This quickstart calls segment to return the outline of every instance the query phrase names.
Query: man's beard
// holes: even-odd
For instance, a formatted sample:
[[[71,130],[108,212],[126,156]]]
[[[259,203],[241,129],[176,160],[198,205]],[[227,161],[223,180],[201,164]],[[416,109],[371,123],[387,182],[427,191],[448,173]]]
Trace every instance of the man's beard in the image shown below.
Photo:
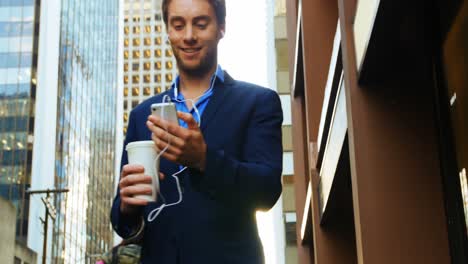
[[[181,60],[179,54],[175,52],[174,51],[174,55],[176,59],[179,70],[185,73],[190,76],[199,77],[203,76],[210,72],[215,65],[217,61],[217,49],[216,47],[209,51],[207,52],[206,56],[200,59],[200,63],[197,66],[193,67],[188,66],[184,64],[183,60]]]

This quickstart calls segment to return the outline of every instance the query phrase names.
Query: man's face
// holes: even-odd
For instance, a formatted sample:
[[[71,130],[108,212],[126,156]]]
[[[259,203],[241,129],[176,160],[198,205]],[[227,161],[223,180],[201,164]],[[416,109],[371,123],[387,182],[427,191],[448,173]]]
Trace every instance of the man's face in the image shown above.
[[[221,30],[224,30],[223,26],[218,25],[214,9],[207,0],[172,0],[168,7],[168,22],[167,27],[170,42],[180,70],[190,74],[203,74],[211,70],[217,62],[217,46],[221,36]]]

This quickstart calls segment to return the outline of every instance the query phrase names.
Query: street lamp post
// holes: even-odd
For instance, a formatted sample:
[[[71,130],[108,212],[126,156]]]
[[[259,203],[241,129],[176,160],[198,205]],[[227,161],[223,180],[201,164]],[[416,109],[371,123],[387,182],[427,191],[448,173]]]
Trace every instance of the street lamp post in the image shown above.
[[[43,251],[42,258],[42,264],[46,263],[47,244],[48,228],[48,220],[49,214],[54,221],[56,217],[56,210],[52,203],[50,203],[50,194],[53,193],[65,193],[69,191],[69,189],[54,189],[52,190],[48,189],[46,190],[28,190],[25,192],[31,195],[36,194],[46,194],[46,198],[42,197],[41,199],[44,204],[45,208],[44,229]]]

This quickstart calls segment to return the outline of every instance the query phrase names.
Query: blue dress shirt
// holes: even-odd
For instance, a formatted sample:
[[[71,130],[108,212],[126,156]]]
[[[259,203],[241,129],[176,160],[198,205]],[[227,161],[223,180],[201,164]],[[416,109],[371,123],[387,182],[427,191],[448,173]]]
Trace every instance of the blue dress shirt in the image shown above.
[[[178,111],[192,114],[196,122],[200,124],[200,119],[209,101],[213,94],[213,90],[218,81],[224,84],[224,72],[219,64],[215,73],[210,80],[210,85],[212,84],[213,87],[209,87],[201,97],[196,101],[195,105],[196,106],[189,110],[185,101],[190,99],[185,99],[183,95],[180,91],[180,78],[178,75],[171,87],[179,90],[176,92],[178,93],[176,98],[174,93],[171,97],[172,102],[175,102],[177,112]],[[186,128],[188,127],[185,121],[179,119],[179,125]],[[196,113],[195,108],[198,110],[198,114]],[[215,79],[213,83],[213,78],[217,78]]]

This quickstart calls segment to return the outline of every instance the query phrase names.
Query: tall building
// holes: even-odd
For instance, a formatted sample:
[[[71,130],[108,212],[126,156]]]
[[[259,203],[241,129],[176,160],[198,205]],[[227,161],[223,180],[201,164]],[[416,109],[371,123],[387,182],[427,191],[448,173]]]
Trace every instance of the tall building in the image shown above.
[[[0,195],[14,204],[17,211],[16,234],[16,239],[22,243],[26,243],[28,232],[29,197],[25,192],[31,185],[32,141],[34,134],[34,111],[36,88],[37,55],[38,23],[38,4],[33,0],[23,1],[0,1]]]
[[[331,264],[346,263],[371,263],[388,264],[431,263],[468,263],[467,205],[468,127],[468,1],[464,0],[432,1],[372,1],[368,0],[350,1],[299,0],[287,2],[287,22],[289,45],[289,71],[291,94],[297,223],[297,242],[299,263]]]
[[[167,36],[164,23],[162,19],[161,0],[125,0],[124,9],[124,99],[124,133],[126,133],[128,122],[129,113],[134,107],[144,100],[169,88],[177,73],[176,64],[171,48],[167,41]]]
[[[286,26],[286,0],[274,0],[274,30],[275,40],[276,62],[276,87],[282,103],[284,118],[282,130],[283,144],[283,191],[282,195],[283,213],[283,219],[285,234],[285,258],[284,263],[289,264],[297,263],[296,230],[296,214],[294,188],[294,171],[292,139],[292,128],[289,77],[288,44]]]
[[[69,192],[55,195],[55,204],[57,212],[52,241],[52,259],[54,263],[91,263],[94,256],[109,250],[113,245],[113,234],[109,221],[109,210],[114,192],[114,179],[116,127],[117,93],[117,67],[119,2],[111,0],[96,1],[92,0],[75,1],[71,0],[61,0],[60,48],[58,69],[56,139],[54,186],[59,189],[69,188]]]
[[[109,249],[114,244],[108,214],[114,192],[116,132],[117,90],[118,24],[119,2],[109,0],[97,2],[93,1],[52,0],[44,1],[34,0],[10,1],[2,0],[0,4],[0,193],[16,210],[16,244],[14,248],[15,258],[4,263],[27,261],[26,257],[41,259],[46,254],[46,263],[91,263],[93,257]],[[69,188],[69,193],[50,195],[58,215],[54,220],[49,217],[47,225],[43,225],[45,207],[41,199],[44,195],[36,193],[29,196],[26,192],[27,188],[38,191]],[[44,241],[47,246],[43,252]]]

